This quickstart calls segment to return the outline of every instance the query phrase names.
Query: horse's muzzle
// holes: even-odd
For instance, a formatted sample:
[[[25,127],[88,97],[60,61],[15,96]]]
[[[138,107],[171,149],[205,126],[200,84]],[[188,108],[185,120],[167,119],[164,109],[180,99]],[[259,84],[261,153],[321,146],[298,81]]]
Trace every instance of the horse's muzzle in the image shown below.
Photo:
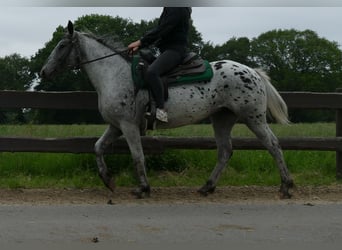
[[[42,78],[46,78],[44,68],[39,72],[39,76]]]
[[[52,73],[48,73],[48,72],[45,67],[43,67],[40,72],[39,75],[42,79],[47,79],[47,80],[51,79],[53,74]]]

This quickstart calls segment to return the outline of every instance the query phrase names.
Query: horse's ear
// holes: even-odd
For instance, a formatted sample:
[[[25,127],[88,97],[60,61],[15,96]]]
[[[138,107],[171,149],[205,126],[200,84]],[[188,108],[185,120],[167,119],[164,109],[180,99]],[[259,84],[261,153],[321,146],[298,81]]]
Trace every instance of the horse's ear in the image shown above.
[[[72,35],[74,31],[74,27],[73,23],[69,20],[67,28],[68,28],[68,31],[70,35]]]

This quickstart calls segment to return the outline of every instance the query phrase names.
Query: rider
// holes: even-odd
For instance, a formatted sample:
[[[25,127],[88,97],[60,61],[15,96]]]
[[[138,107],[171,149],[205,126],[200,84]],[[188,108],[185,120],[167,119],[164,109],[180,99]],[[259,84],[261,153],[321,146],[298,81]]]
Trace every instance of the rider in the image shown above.
[[[181,63],[185,56],[187,51],[189,27],[190,25],[191,11],[192,11],[190,7],[164,7],[157,26],[145,34],[141,39],[131,43],[127,48],[133,52],[139,49],[155,43],[161,53],[153,63],[148,67],[146,74],[146,79],[151,88],[152,94],[156,102],[156,118],[163,122],[168,122],[168,118],[167,113],[164,107],[164,88],[160,77]]]

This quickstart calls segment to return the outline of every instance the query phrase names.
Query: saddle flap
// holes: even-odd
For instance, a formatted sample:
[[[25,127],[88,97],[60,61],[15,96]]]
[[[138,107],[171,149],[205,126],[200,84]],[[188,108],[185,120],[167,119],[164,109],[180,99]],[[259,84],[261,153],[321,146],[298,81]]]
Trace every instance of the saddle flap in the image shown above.
[[[165,75],[165,77],[170,78],[174,78],[180,76],[197,74],[205,72],[206,68],[202,59],[196,59],[196,60],[191,62],[190,64],[182,65],[179,66],[175,69]]]
[[[163,81],[169,85],[170,84],[184,83],[201,82],[210,81],[213,76],[213,71],[209,62],[205,60],[202,61],[204,62],[199,65],[199,66],[178,71],[171,75],[169,74],[163,77]]]

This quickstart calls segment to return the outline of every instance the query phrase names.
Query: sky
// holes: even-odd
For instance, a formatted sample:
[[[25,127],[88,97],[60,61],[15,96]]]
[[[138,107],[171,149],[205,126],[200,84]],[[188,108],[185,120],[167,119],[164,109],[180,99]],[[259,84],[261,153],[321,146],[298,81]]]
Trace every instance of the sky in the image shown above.
[[[192,19],[197,31],[201,33],[205,42],[211,41],[214,45],[219,45],[227,41],[233,37],[247,37],[250,39],[254,38],[265,32],[276,29],[295,29],[301,31],[308,29],[315,31],[318,35],[332,41],[336,41],[342,50],[342,5],[331,7],[281,7],[277,6],[271,7],[237,7],[233,6],[207,7],[193,7]],[[159,16],[163,7],[121,7],[117,6],[99,7],[50,7],[44,6],[38,7],[34,5],[30,6],[14,6],[0,5],[0,57],[16,53],[29,58],[45,45],[52,37],[53,33],[59,25],[66,26],[68,20],[74,21],[83,15],[92,14],[99,14],[115,16],[119,16],[123,18],[129,18],[136,22],[140,22],[140,20],[151,20]]]

